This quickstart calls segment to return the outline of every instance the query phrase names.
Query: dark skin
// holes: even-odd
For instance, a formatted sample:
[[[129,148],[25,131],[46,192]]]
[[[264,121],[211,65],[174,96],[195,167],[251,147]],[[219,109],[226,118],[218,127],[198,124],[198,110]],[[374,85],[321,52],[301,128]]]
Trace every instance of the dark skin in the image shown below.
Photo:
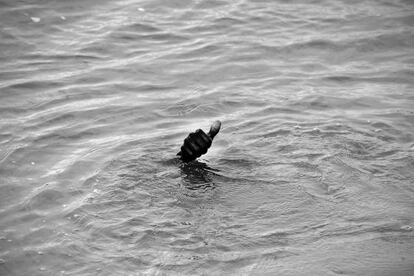
[[[215,121],[212,125],[209,132],[206,134],[203,130],[199,129],[192,133],[191,133],[185,138],[184,143],[181,147],[181,151],[176,155],[180,156],[181,160],[185,162],[189,162],[194,160],[207,152],[208,148],[212,145],[212,141],[219,131],[221,126],[221,121]]]

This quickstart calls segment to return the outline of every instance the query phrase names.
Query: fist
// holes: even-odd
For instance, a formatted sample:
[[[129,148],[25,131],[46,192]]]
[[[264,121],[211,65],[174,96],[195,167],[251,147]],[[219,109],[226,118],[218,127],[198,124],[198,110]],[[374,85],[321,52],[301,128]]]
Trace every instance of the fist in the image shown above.
[[[181,158],[184,162],[188,162],[194,160],[207,152],[208,148],[212,145],[212,141],[215,136],[219,131],[221,126],[221,121],[215,121],[211,127],[209,132],[207,135],[203,130],[199,129],[194,132],[189,134],[185,139],[183,145],[181,146],[181,150],[177,155],[181,156]]]

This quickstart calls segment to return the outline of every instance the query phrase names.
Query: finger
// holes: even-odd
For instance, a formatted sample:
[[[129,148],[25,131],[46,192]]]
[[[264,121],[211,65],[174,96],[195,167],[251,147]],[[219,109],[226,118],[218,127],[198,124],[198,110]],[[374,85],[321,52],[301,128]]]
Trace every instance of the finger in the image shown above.
[[[184,146],[189,150],[192,152],[192,156],[194,156],[194,158],[201,156],[200,151],[201,148],[196,144],[195,140],[197,136],[198,135],[194,133],[190,133],[188,137],[184,140]]]
[[[208,148],[210,147],[212,143],[212,139],[206,134],[202,131],[200,133],[200,137],[203,141],[206,147]]]
[[[189,143],[188,144],[193,150],[197,150],[198,147],[200,147],[197,143],[196,141],[199,136],[199,132],[203,130],[197,129],[194,133],[190,133],[186,139],[184,141],[185,143]],[[195,147],[197,148],[194,148]]]
[[[190,161],[193,157],[193,154],[191,150],[187,147],[184,144],[181,148],[181,151],[182,155],[181,155],[183,159],[190,159]]]
[[[208,140],[207,143],[202,137],[203,133],[206,137],[207,135],[201,130],[197,131],[196,132],[197,135],[194,138],[195,143],[199,146],[199,148],[201,155],[206,153],[208,149],[209,145]]]
[[[201,136],[201,134],[199,135],[195,137],[194,136],[194,141],[197,145],[198,146],[200,147],[198,148],[204,148],[208,145],[206,143]]]
[[[208,134],[211,138],[212,139],[216,136],[219,131],[221,127],[221,122],[218,120],[214,122],[213,123],[211,126],[210,130]]]
[[[184,143],[191,143],[197,135],[196,132],[191,132],[193,133],[190,133],[184,141]]]
[[[197,145],[196,141],[196,137],[194,134],[191,138],[186,141],[186,146],[191,150],[194,155],[198,155],[200,151],[201,147],[198,145]]]

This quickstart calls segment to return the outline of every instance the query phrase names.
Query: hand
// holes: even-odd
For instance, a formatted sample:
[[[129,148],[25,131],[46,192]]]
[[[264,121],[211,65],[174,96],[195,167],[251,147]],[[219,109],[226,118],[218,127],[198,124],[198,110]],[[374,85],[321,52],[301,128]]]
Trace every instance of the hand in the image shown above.
[[[221,121],[215,121],[212,125],[208,134],[206,134],[203,130],[199,129],[194,132],[189,134],[185,139],[180,151],[177,155],[181,156],[181,158],[184,162],[188,162],[194,160],[207,152],[208,149],[211,145],[213,139],[219,131],[221,126]]]

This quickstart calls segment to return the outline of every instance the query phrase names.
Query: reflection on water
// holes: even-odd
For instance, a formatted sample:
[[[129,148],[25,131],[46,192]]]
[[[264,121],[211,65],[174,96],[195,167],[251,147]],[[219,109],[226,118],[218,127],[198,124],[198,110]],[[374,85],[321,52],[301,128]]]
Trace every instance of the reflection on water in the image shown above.
[[[220,170],[215,170],[209,167],[206,163],[195,160],[191,162],[187,163],[181,162],[179,167],[180,167],[181,176],[183,180],[183,185],[187,188],[193,190],[201,190],[214,189],[215,187],[214,181],[214,177],[218,175],[214,173]]]

